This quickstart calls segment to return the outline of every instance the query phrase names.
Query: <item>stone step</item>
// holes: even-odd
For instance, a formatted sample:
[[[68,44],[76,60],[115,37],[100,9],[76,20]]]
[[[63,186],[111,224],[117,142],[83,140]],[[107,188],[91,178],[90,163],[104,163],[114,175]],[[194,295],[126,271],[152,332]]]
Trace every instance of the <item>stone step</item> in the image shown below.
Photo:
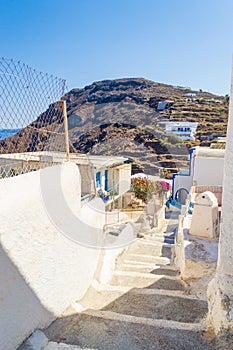
[[[110,310],[97,310],[89,309],[81,313],[80,316],[91,316],[103,319],[120,321],[134,323],[143,325],[147,325],[155,327],[159,327],[169,329],[173,329],[191,331],[202,331],[206,329],[206,326],[204,322],[200,323],[200,322],[195,323],[187,322],[189,323],[171,320],[161,319],[150,318],[141,316],[130,315],[112,311]]]
[[[129,292],[114,300],[103,308],[103,310],[108,311],[116,312],[116,313],[145,318],[171,320],[184,323],[197,323],[202,321],[208,310],[208,305],[206,301],[178,296],[150,293],[137,293],[129,291]]]
[[[109,305],[121,298],[125,299],[124,295],[135,295],[140,296],[145,299],[148,295],[150,299],[152,297],[150,296],[177,297],[189,300],[200,301],[200,299],[195,296],[186,294],[185,291],[177,290],[152,289],[138,288],[132,288],[119,286],[107,285],[97,285],[99,286],[89,288],[88,292],[85,295],[81,300],[77,302],[72,304],[70,308],[68,308],[64,314],[71,314],[75,312],[81,312],[87,309],[94,309],[96,310],[105,308]]]
[[[158,289],[179,290],[183,290],[183,292],[186,288],[185,284],[181,280],[173,278],[169,276],[158,276],[150,274],[152,276],[148,278],[148,277],[143,276],[143,275],[150,275],[148,274],[142,274],[142,276],[135,278],[137,276],[124,275],[120,274],[122,275],[116,275],[111,279],[110,284],[114,286],[121,286],[133,288],[145,288]],[[125,271],[123,272],[127,272],[129,271]]]
[[[161,270],[161,273],[165,272],[161,275],[159,269],[156,269],[151,272],[147,273],[136,271],[130,271],[118,270],[114,271],[113,276],[110,282],[111,285],[118,286],[122,286],[134,288],[134,287],[139,288],[145,288],[162,289],[166,289],[173,290],[171,289],[180,290],[185,290],[185,284],[178,278],[174,275],[166,273],[167,270]]]
[[[155,269],[156,271],[156,264],[148,264],[144,263],[138,264],[140,263],[134,264],[130,261],[129,262],[125,261],[124,260],[124,264],[121,264],[120,269],[123,271],[131,271],[147,273],[152,273]]]
[[[140,300],[153,301],[151,302],[157,301],[157,295],[161,301],[163,296],[163,298],[168,297],[167,303],[170,305],[173,301],[175,302],[178,300],[181,305],[182,303],[179,298],[184,299],[183,304],[184,304],[186,299],[189,307],[192,303],[192,300],[194,305],[199,301],[204,302],[203,306],[207,305],[204,299],[200,299],[193,295],[187,295],[184,291],[178,290],[153,289],[139,288],[135,288],[131,289],[127,287],[114,286],[110,285],[99,285],[98,289],[91,287],[83,298],[83,299],[71,305],[71,308],[67,309],[66,315],[71,314],[75,312],[81,312],[88,309],[92,309],[99,310],[104,308],[107,310],[109,306],[113,303],[118,303],[119,300],[126,300],[128,305],[128,296],[132,297],[132,301],[140,298]],[[136,295],[136,298],[133,297]]]
[[[113,273],[114,276],[123,276],[139,278],[157,279],[163,277],[163,275],[159,275],[155,276],[154,274],[150,273],[146,273],[135,271],[131,271],[115,270]],[[170,276],[169,277],[170,279]]]
[[[152,263],[160,265],[169,265],[170,263],[170,258],[163,256],[157,256],[146,254],[133,253],[129,253],[127,256],[127,260],[130,261],[139,262]],[[124,261],[125,257],[120,260],[119,261],[118,265],[119,265]],[[169,249],[170,251],[170,246]]]
[[[162,265],[158,264],[139,261],[136,261],[125,259],[122,263],[118,265],[118,268],[123,271],[131,271],[147,273],[151,273],[157,275],[161,275],[165,274],[171,276],[177,276],[179,275],[178,271],[170,266]]]
[[[45,332],[50,341],[61,342],[71,344],[76,344],[81,347],[87,347],[102,350],[139,350],[143,349],[164,350],[186,350],[190,349],[201,350],[208,350],[208,341],[201,339],[201,331],[203,331],[205,326],[204,324],[178,322],[169,320],[155,319],[127,315],[105,310],[100,311],[92,310],[86,310],[85,312],[57,319]]]
[[[149,255],[153,258],[154,257],[158,257],[162,256],[162,253],[163,245],[161,245],[154,247],[154,244],[152,248],[151,245],[147,245],[143,244],[143,246],[141,243],[141,245],[135,248],[135,249],[128,252],[128,257],[131,254],[142,254]]]
[[[112,303],[115,300],[121,297],[121,296],[129,291],[129,289],[123,289],[123,290],[119,288],[113,289],[102,289],[96,290],[95,288],[91,287],[82,299],[76,303],[72,304],[72,308],[76,311],[79,312],[83,311],[83,309],[101,309]],[[72,309],[71,312],[69,313],[72,313]]]
[[[188,295],[185,291],[177,290],[155,289],[137,288],[132,288],[134,289],[130,289],[128,292],[130,291],[130,293],[141,295],[160,295],[174,297],[181,297],[186,299],[195,300],[200,301],[198,300],[206,301],[205,299],[201,299],[199,298],[195,295]]]
[[[110,292],[114,294],[116,292],[117,294],[117,292],[122,295],[130,291],[131,293],[140,294],[145,294],[149,295],[154,294],[158,295],[177,296],[181,296],[189,299],[200,300],[204,300],[206,299],[201,299],[196,296],[197,295],[192,295],[186,294],[186,290],[171,290],[163,289],[143,288],[136,288],[138,287],[133,288],[121,286],[107,285],[99,285],[98,289],[94,291],[97,291],[102,293],[106,293]]]

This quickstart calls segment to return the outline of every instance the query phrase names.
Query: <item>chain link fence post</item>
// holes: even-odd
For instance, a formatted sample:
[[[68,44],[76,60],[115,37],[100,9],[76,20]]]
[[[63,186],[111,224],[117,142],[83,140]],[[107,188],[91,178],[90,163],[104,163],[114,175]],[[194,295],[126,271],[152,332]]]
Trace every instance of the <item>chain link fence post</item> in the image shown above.
[[[64,126],[65,140],[66,156],[66,160],[69,161],[70,159],[69,141],[68,127],[67,114],[66,106],[66,102],[65,100],[61,100],[62,106],[62,111]]]

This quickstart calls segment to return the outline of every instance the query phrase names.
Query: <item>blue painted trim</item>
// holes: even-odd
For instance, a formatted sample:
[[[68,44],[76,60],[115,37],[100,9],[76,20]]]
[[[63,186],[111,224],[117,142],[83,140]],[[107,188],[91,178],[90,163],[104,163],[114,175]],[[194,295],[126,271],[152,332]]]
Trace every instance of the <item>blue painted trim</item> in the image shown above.
[[[171,205],[177,207],[179,209],[181,209],[182,205],[178,202],[172,199],[171,201]]]
[[[101,174],[102,173],[98,172],[96,174],[96,188],[99,188],[101,183]]]
[[[105,184],[104,185],[105,191],[108,191],[108,170],[105,170]]]
[[[175,179],[178,174],[176,173],[177,174],[173,174],[172,177],[172,200],[174,197],[174,185]]]
[[[186,191],[187,195],[189,192],[186,188],[179,188],[176,192],[174,200],[177,201],[177,200],[176,196],[177,198],[177,193],[182,190]]]
[[[189,173],[187,174],[180,174],[176,173],[172,175],[172,196],[171,196],[173,200],[175,200],[174,191],[174,184],[176,176],[190,176],[191,174],[192,168],[192,164],[193,154],[196,149],[196,147],[192,147],[190,150],[190,158],[189,169]],[[187,191],[186,188],[185,190]]]

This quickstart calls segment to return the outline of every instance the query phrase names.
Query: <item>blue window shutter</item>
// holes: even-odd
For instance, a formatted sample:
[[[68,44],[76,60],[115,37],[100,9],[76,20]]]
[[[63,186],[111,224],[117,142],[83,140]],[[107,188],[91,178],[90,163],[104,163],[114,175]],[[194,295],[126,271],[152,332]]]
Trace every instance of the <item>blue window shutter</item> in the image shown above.
[[[105,170],[105,191],[108,191],[108,170]]]
[[[100,172],[97,172],[96,175],[96,187],[99,188],[100,186],[100,180],[101,176]]]

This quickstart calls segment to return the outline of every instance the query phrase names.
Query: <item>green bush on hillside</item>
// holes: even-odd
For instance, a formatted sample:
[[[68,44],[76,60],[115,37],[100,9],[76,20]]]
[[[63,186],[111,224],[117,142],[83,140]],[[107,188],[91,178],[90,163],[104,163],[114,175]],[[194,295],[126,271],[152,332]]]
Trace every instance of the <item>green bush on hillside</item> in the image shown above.
[[[174,135],[166,135],[162,141],[163,144],[173,144],[171,145],[183,143],[183,141],[178,137]]]

